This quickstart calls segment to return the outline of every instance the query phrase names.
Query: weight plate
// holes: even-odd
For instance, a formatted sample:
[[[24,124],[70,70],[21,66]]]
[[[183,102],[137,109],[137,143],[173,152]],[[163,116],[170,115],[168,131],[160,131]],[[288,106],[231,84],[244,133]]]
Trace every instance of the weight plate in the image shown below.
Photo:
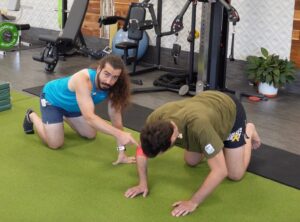
[[[0,49],[5,50],[7,50],[13,48],[16,44],[19,38],[19,32],[15,24],[4,22],[4,23],[0,23]]]

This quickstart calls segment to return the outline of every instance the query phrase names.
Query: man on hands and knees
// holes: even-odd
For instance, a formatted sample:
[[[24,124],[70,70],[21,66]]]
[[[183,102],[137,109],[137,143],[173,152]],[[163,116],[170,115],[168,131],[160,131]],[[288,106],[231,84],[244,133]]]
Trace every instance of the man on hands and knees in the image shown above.
[[[54,80],[47,83],[44,87],[40,97],[40,107],[42,119],[31,109],[27,110],[23,123],[25,133],[30,134],[34,133],[34,127],[41,139],[49,148],[56,149],[60,148],[64,142],[64,121],[81,136],[90,139],[95,138],[97,131],[111,135],[116,138],[119,149],[119,153],[118,158],[115,164],[122,163],[131,163],[135,162],[135,158],[126,156],[124,148],[125,144],[137,144],[135,140],[130,133],[123,131],[121,111],[129,104],[130,94],[130,85],[128,72],[121,58],[115,56],[109,55],[100,60],[97,70],[91,69],[84,69],[70,76]],[[105,120],[95,114],[95,105],[106,99],[108,99],[108,111],[112,124],[108,124]]]
[[[194,193],[190,199],[176,202],[173,205],[172,215],[177,217],[186,215],[194,211],[213,191],[226,177],[237,182],[242,179],[249,164],[252,149],[257,149],[260,145],[260,139],[253,123],[246,123],[246,115],[243,106],[236,98],[217,91],[206,91],[189,99],[168,103],[158,108],[148,117],[147,122],[140,135],[141,145],[137,150],[137,168],[139,176],[139,185],[128,189],[125,193],[125,197],[132,198],[140,194],[146,197],[148,193],[147,176],[147,158],[152,158],[167,151],[171,146],[175,145],[185,149],[184,156],[184,161],[190,166],[196,166],[206,156],[210,171],[198,190]]]

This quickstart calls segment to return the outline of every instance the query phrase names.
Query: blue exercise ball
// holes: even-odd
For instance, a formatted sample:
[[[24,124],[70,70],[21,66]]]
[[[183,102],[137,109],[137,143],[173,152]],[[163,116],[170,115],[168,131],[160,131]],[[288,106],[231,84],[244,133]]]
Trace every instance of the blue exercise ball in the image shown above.
[[[134,40],[132,40],[128,39],[128,32],[123,30],[124,29],[119,29],[113,38],[112,43],[112,53],[116,55],[123,56],[124,54],[124,50],[116,48],[115,45],[121,42],[134,42]],[[139,41],[138,54],[138,60],[141,59],[144,54],[145,54],[149,44],[149,37],[147,33],[148,32],[144,32],[142,40]],[[130,49],[128,52],[129,56],[134,56],[134,49]]]

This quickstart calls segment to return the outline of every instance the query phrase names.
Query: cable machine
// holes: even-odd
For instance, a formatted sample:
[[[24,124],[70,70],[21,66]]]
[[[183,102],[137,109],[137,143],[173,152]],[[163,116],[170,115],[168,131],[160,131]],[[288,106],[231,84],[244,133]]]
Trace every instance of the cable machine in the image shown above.
[[[242,95],[247,97],[254,96],[262,100],[267,100],[266,96],[259,94],[255,94],[255,95],[243,92],[235,91],[227,88],[226,85],[227,56],[228,42],[229,22],[232,22],[234,30],[236,24],[240,19],[238,14],[234,7],[230,5],[230,0],[218,0],[211,4],[203,4],[202,7],[201,30],[200,47],[198,62],[198,73],[196,87],[196,92],[200,92],[203,90],[211,89],[234,93],[240,99]],[[229,57],[230,61],[234,61],[233,54],[234,56],[234,33],[233,31],[231,47],[231,52]]]
[[[175,18],[172,23],[169,31],[165,32],[161,32],[162,20],[162,0],[157,0],[157,11],[156,16],[153,8],[153,4],[149,4],[149,0],[145,0],[144,3],[146,3],[150,13],[153,25],[156,35],[156,55],[155,53],[156,60],[154,65],[148,68],[136,72],[135,74],[139,74],[152,71],[159,70],[163,71],[170,72],[172,77],[175,79],[173,82],[179,81],[183,81],[185,86],[184,90],[174,88],[171,83],[167,83],[153,87],[139,88],[133,89],[133,93],[153,92],[162,91],[179,91],[179,94],[184,95],[189,88],[195,86],[197,75],[194,71],[194,59],[195,37],[196,16],[197,4],[199,2],[208,2],[208,0],[187,0],[180,12]],[[173,35],[177,35],[184,28],[183,23],[183,18],[187,10],[192,3],[191,25],[191,29],[189,37],[190,49],[188,70],[161,66],[161,38],[165,36]],[[173,46],[172,54],[176,54],[179,49]],[[154,81],[158,83],[158,80]]]
[[[186,75],[186,84],[180,87],[179,92],[180,95],[190,94],[194,94],[199,91],[210,89],[232,91],[227,89],[225,85],[226,79],[226,72],[228,40],[228,36],[229,22],[233,22],[234,27],[240,18],[237,11],[230,4],[230,0],[188,0],[179,14],[177,15],[172,24],[170,32],[161,33],[162,17],[162,0],[157,0],[157,17],[153,16],[154,13],[151,14],[155,31],[157,35],[156,42],[156,63],[154,67],[150,67],[148,71],[158,70],[167,71],[171,71],[171,70],[160,65],[161,53],[161,38],[164,36],[179,33],[183,28],[183,17],[191,3],[192,5],[192,17],[191,32],[192,40],[190,43],[189,66],[188,71],[188,75]],[[202,9],[200,45],[200,49],[198,63],[198,71],[195,75],[194,68],[194,49],[197,2],[203,2]],[[169,90],[173,91],[175,90],[167,86],[159,87],[138,88],[133,90],[133,93],[163,91]],[[233,60],[233,43],[232,41],[231,56]],[[178,71],[176,68],[174,72]]]
[[[235,25],[239,20],[239,16],[236,10],[231,6],[224,0],[219,0],[212,4],[203,4],[202,9],[201,28],[200,47],[198,63],[198,78],[197,85],[199,88],[199,84],[203,84],[203,89],[210,89],[221,90],[226,88],[226,79],[227,57],[228,39],[229,21]]]
[[[159,79],[154,81],[154,87],[143,87],[133,89],[133,93],[155,92],[162,91],[177,91],[181,95],[189,94],[193,95],[198,92],[209,89],[219,90],[239,94],[238,96],[252,96],[248,94],[234,91],[226,88],[226,79],[227,57],[228,39],[229,21],[235,26],[240,19],[238,13],[234,7],[230,5],[230,0],[187,0],[180,12],[175,18],[172,23],[169,31],[165,32],[161,32],[162,20],[162,0],[157,0],[157,11],[156,16],[153,5],[149,0],[145,0],[140,3],[131,3],[149,10],[151,16],[151,20],[146,20],[141,22],[137,21],[128,21],[131,26],[141,31],[146,22],[148,28],[154,28],[156,35],[156,60],[154,65],[144,69],[135,71],[130,75],[134,75],[157,70],[171,72],[172,79],[157,83]],[[192,19],[190,37],[189,42],[190,42],[189,65],[187,70],[175,68],[165,67],[160,64],[161,60],[161,37],[175,34],[176,36],[183,28],[183,18],[187,10],[192,3]],[[197,2],[202,2],[202,10],[200,48],[198,63],[198,72],[194,72],[194,60],[195,34]],[[119,19],[118,15],[108,18],[100,18],[100,24],[111,24]],[[234,47],[234,35],[233,35],[231,52],[229,60],[233,61]],[[179,81],[179,87],[175,88],[173,82]],[[263,96],[257,94],[257,97],[264,98]]]

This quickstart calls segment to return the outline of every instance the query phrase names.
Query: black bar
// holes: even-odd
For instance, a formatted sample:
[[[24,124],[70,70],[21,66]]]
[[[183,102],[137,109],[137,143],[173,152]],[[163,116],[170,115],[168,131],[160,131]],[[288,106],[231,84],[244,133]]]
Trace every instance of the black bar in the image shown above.
[[[156,57],[157,55],[156,61],[156,65],[158,66],[160,65],[161,57],[161,37],[159,36],[157,36],[156,41]],[[157,0],[157,23],[160,31],[161,31],[162,19],[162,0]]]
[[[193,0],[188,0],[185,4],[178,16],[175,18],[183,19],[183,17],[190,5]]]
[[[227,63],[227,58],[228,44],[229,24],[228,15],[228,11],[223,6],[223,18],[222,25],[221,38],[219,58],[219,66],[220,68],[218,74],[219,74],[218,81],[218,87],[219,89],[226,88],[226,83]]]
[[[62,26],[64,29],[65,25],[65,24],[67,20],[68,14],[67,10],[68,12],[68,0],[63,0],[62,3]]]
[[[220,60],[220,51],[221,37],[220,30],[222,30],[222,25],[223,9],[222,5],[218,2],[217,2],[213,4],[212,3],[211,12],[211,20],[210,29],[209,46],[210,44],[208,55],[208,75],[207,80],[209,85],[209,89],[216,89],[214,90],[220,89],[219,84],[219,80],[218,80],[220,68],[219,66]]]
[[[193,80],[194,66],[194,57],[195,39],[195,34],[196,20],[197,2],[198,1],[194,1],[192,7],[192,15],[191,32],[190,34],[192,38],[191,39],[190,45],[189,62],[189,75],[187,76],[188,80],[187,82],[189,86],[191,84]]]

